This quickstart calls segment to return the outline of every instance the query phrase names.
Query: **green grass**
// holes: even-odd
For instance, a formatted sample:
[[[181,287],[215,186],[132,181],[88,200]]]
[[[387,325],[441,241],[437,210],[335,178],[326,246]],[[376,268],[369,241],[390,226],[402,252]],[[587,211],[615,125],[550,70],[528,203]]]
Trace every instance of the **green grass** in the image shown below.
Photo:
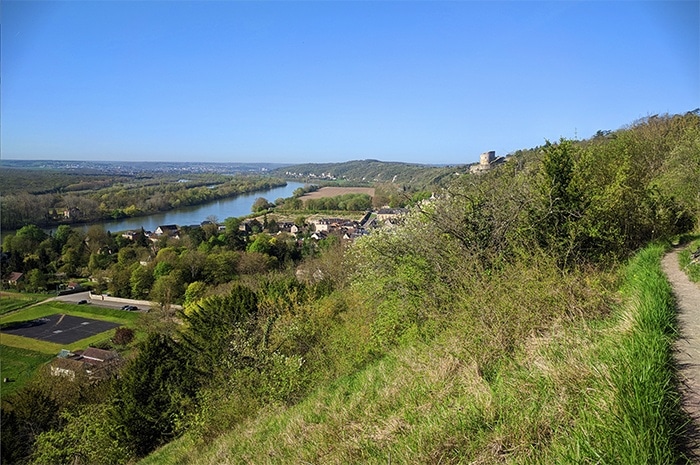
[[[54,314],[64,314],[85,317],[117,323],[123,326],[134,327],[139,316],[138,314],[119,310],[79,305],[53,301],[20,310],[11,314],[0,317],[0,324],[21,321],[26,321]],[[113,334],[113,329],[67,345],[63,345],[9,334],[0,334],[0,345],[24,349],[46,354],[56,354],[62,349],[75,350],[98,344],[109,340]]]
[[[0,315],[8,313],[28,306],[42,301],[53,296],[54,295],[21,293],[2,291],[0,294]]]
[[[450,327],[428,343],[416,342],[392,349],[385,357],[318,389],[296,406],[266,405],[254,416],[230,426],[210,426],[206,431],[215,433],[216,441],[197,430],[169,444],[143,460],[142,464],[326,463],[426,463],[659,464],[688,462],[680,451],[682,417],[676,384],[671,345],[676,337],[674,300],[658,263],[665,247],[653,245],[642,252],[626,267],[617,307],[610,313],[559,319],[520,339],[515,350],[496,359],[485,373],[477,362],[476,345],[465,340],[477,336],[467,324],[470,318],[454,317]],[[541,295],[516,296],[525,311],[532,302],[544,305]],[[572,297],[571,307],[577,309],[582,296]],[[239,399],[233,395],[230,406],[218,404],[219,409],[231,408]]]
[[[0,388],[3,397],[18,390],[28,382],[40,367],[55,357],[61,349],[76,350],[99,345],[109,341],[114,334],[114,330],[109,330],[69,344],[60,344],[9,334],[0,334],[0,380],[6,377],[15,381],[8,383],[3,383]],[[85,317],[118,323],[123,326],[134,327],[139,316],[138,314],[119,310],[79,305],[54,301],[27,308],[21,309],[13,313],[0,317],[0,324],[19,321],[31,320],[57,313]]]
[[[661,270],[659,262],[665,250],[662,245],[649,246],[634,258],[627,268],[622,293],[624,302],[614,315],[608,330],[596,331],[589,354],[583,359],[585,370],[591,374],[586,390],[580,397],[578,414],[573,419],[572,428],[559,438],[552,449],[555,463],[650,463],[659,464],[688,462],[681,452],[683,416],[681,410],[671,346],[677,336],[674,299],[671,288]]]
[[[52,301],[16,312],[5,316],[0,317],[0,324],[11,322],[31,320],[53,314],[57,313],[78,316],[89,317],[101,320],[124,324],[134,323],[139,317],[138,313],[120,310],[87,305],[80,305],[56,301]]]
[[[36,371],[39,368],[54,357],[56,353],[52,354],[41,353],[31,350],[17,348],[0,344],[0,379],[10,378],[12,381],[8,383],[3,382],[0,388],[0,396],[4,397],[16,391],[26,384]]]

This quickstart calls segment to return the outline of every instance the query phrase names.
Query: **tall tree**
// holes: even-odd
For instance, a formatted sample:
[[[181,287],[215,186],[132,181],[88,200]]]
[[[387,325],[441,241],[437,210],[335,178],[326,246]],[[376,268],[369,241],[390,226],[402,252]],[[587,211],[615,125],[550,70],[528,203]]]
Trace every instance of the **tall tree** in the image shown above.
[[[198,371],[209,378],[222,368],[235,368],[245,365],[247,358],[251,356],[249,348],[249,334],[258,310],[258,300],[256,294],[246,287],[236,285],[226,296],[211,296],[201,301],[195,309],[187,312],[184,316],[187,325],[182,334],[183,343],[191,357],[195,360]]]
[[[572,155],[573,149],[571,141],[561,139],[559,143],[553,144],[548,141],[543,149],[543,154],[539,176],[536,182],[539,193],[533,218],[533,227],[541,245],[547,248],[557,256],[561,266],[566,267],[575,259],[577,240],[574,224],[582,215],[581,195],[576,189],[576,185],[572,183],[574,176],[574,161]]]
[[[177,434],[175,418],[182,413],[184,401],[194,395],[195,385],[188,369],[188,359],[184,357],[174,341],[166,336],[152,333],[143,344],[138,356],[122,371],[113,401],[114,408],[110,411],[121,432],[121,442],[131,448],[136,456],[143,456],[173,437]]]
[[[153,274],[149,268],[136,263],[132,268],[130,278],[131,292],[132,298],[139,299],[146,299],[153,283],[154,279]]]

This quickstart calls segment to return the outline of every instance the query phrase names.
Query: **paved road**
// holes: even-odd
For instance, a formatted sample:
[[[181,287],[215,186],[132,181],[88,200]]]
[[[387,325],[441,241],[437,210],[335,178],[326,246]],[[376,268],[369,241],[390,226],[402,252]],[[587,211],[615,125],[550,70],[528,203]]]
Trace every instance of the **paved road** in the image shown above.
[[[55,297],[54,300],[73,303],[77,303],[83,300],[87,300],[88,305],[92,305],[106,308],[119,309],[126,303],[120,302],[104,301],[96,299],[90,299],[88,291]],[[144,307],[144,305],[135,304],[141,312],[149,309]]]
[[[680,268],[678,261],[678,251],[673,251],[665,256],[662,261],[662,267],[670,282],[677,300],[680,336],[676,344],[676,361],[678,365],[684,409],[693,420],[693,424],[688,427],[688,435],[690,452],[694,455],[695,463],[700,463],[700,287],[690,281],[686,275]]]

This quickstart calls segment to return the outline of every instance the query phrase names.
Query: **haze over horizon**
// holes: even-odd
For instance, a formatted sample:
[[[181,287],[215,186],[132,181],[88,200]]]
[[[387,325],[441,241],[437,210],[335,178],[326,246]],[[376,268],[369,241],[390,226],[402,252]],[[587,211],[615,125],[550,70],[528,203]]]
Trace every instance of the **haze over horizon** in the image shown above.
[[[4,159],[294,163],[317,163],[367,159],[427,164],[462,164],[475,162],[483,151],[494,150],[500,155],[543,144],[546,139],[589,138],[599,130],[613,130],[652,114],[683,113],[700,107],[700,1],[536,2],[402,2],[118,2],[49,2],[4,0],[2,6],[1,152]]]

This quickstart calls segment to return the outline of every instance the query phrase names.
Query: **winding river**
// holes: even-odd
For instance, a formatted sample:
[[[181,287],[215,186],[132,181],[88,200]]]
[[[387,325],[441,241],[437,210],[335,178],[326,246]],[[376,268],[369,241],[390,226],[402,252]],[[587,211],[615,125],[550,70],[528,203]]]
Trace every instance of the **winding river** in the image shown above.
[[[248,215],[252,212],[251,208],[256,199],[262,197],[272,202],[280,198],[289,198],[297,188],[304,187],[304,183],[288,182],[286,186],[241,195],[232,198],[222,199],[204,204],[179,208],[177,209],[145,216],[93,223],[89,225],[72,225],[72,227],[86,230],[93,224],[102,224],[107,231],[115,232],[140,229],[142,227],[147,231],[153,231],[160,225],[174,224],[179,226],[196,225],[200,224],[209,217],[214,216],[220,221],[230,217],[240,217]]]

